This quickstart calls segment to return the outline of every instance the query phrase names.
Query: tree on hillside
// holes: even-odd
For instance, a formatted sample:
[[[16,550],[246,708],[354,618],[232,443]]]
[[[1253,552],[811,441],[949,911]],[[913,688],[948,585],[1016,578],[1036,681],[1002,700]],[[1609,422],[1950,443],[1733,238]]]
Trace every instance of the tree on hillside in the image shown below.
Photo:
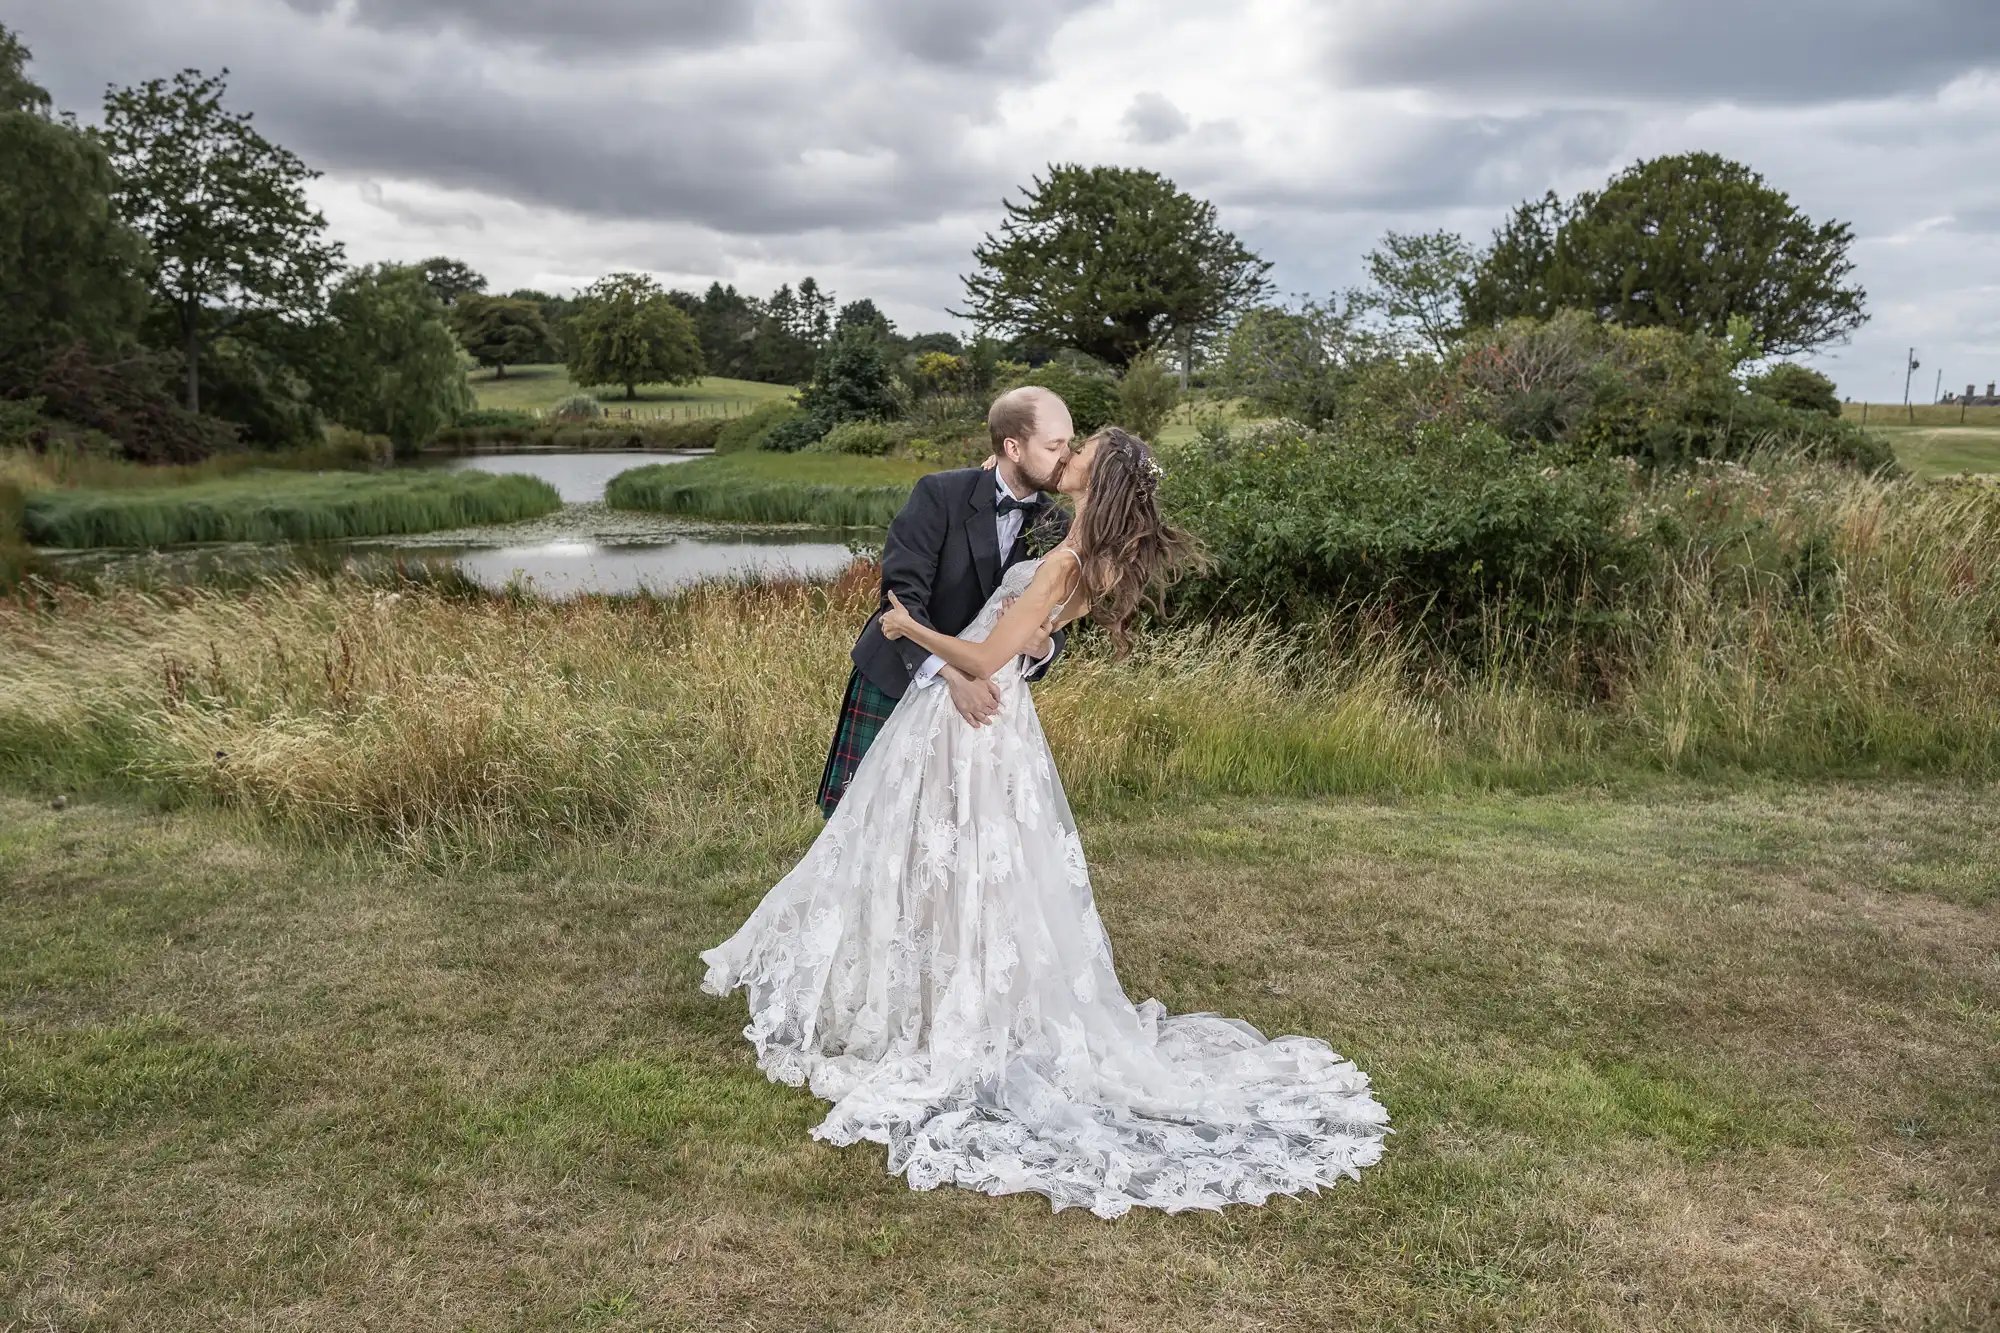
[[[700,298],[685,293],[675,299],[695,321],[705,364],[710,374],[748,379],[754,377],[754,354],[760,315],[754,301],[732,287],[715,281]]]
[[[444,306],[453,307],[464,297],[485,293],[488,280],[463,261],[445,256],[436,256],[415,265]]]
[[[1213,205],[1184,193],[1164,177],[1147,170],[1066,164],[1052,167],[1046,179],[1036,178],[1021,203],[1005,201],[1006,216],[997,236],[989,234],[973,252],[980,271],[965,278],[967,315],[987,328],[1071,347],[1120,368],[1163,339],[1190,346],[1199,331],[1249,304],[1268,289],[1268,265],[1217,224]]]
[[[815,278],[809,275],[801,279],[797,292],[797,312],[795,332],[816,351],[823,347],[834,331],[832,320],[834,305],[834,296],[820,287]]]
[[[894,336],[894,325],[879,309],[872,300],[864,298],[842,305],[833,326],[836,333],[843,333],[852,330],[863,330],[877,337],[886,339]]]
[[[322,240],[326,219],[307,205],[303,185],[318,174],[253,128],[250,114],[226,112],[222,106],[227,71],[212,77],[187,69],[176,76],[106,93],[104,135],[120,180],[117,200],[122,216],[149,241],[154,256],[153,293],[170,318],[185,365],[187,407],[200,409],[200,353],[210,342],[261,318],[307,320],[322,307],[324,284],[339,266],[341,247]]]
[[[450,322],[462,345],[478,364],[494,369],[496,378],[504,378],[507,365],[529,363],[549,344],[549,331],[539,305],[532,301],[464,293],[450,309]],[[435,293],[436,283],[426,279]]]
[[[1662,327],[1727,339],[1732,316],[1747,320],[1756,344],[1768,355],[1793,355],[1844,340],[1866,320],[1864,290],[1847,282],[1855,267],[1848,257],[1853,232],[1845,222],[1814,223],[1749,167],[1707,152],[1642,160],[1612,179],[1602,191],[1585,192],[1566,207],[1552,196],[1522,207],[1497,236],[1468,286],[1468,314],[1484,324],[1515,315],[1545,316],[1554,308],[1576,308],[1628,327]]]
[[[1385,316],[1400,343],[1419,345],[1442,357],[1463,329],[1462,292],[1473,268],[1474,254],[1465,241],[1455,233],[1442,230],[1423,234],[1386,233],[1381,243],[1363,259],[1371,285],[1358,295],[1360,305]]]
[[[1467,324],[1482,328],[1491,328],[1510,318],[1545,319],[1564,306],[1559,288],[1569,285],[1556,271],[1556,239],[1569,216],[1569,207],[1551,190],[1540,199],[1522,202],[1494,236],[1492,244],[1477,258],[1464,292],[1463,311]]]
[[[474,404],[444,307],[419,268],[384,264],[349,271],[333,290],[313,372],[315,398],[332,418],[354,428],[391,437],[400,452],[411,452]]]
[[[580,386],[624,385],[627,400],[636,399],[636,385],[643,383],[690,384],[702,376],[705,368],[695,324],[650,277],[630,272],[610,275],[593,284],[581,295],[579,312],[571,319],[565,335],[566,362],[573,380]]]
[[[12,382],[28,376],[56,349],[78,343],[102,350],[130,340],[146,308],[147,292],[142,276],[147,260],[143,240],[120,220],[113,202],[116,180],[106,152],[93,137],[51,114],[49,95],[26,75],[27,48],[0,26],[0,310],[0,371]]]

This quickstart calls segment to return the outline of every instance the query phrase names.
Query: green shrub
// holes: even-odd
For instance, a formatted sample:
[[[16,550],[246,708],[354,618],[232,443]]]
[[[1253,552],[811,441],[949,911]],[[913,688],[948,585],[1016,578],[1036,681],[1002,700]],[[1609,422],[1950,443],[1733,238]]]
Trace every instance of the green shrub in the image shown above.
[[[765,449],[773,431],[802,415],[797,405],[789,401],[777,401],[761,405],[746,415],[723,422],[713,446],[718,454],[723,454]]]
[[[1096,370],[1052,361],[1017,378],[1008,388],[1037,385],[1053,392],[1063,399],[1069,410],[1078,439],[1106,425],[1114,423],[1119,415],[1118,383],[1109,375]]]
[[[1133,361],[1118,383],[1118,422],[1126,429],[1150,441],[1179,400],[1179,386],[1174,377],[1155,355],[1149,354]]]
[[[509,429],[529,430],[539,425],[541,421],[532,413],[514,409],[475,409],[460,416],[454,424],[456,429],[466,431]]]
[[[1340,413],[1343,429],[1404,430],[1427,418],[1486,422],[1508,437],[1534,445],[1556,445],[1573,457],[1630,457],[1650,468],[1683,468],[1700,459],[1738,459],[1775,451],[1797,453],[1874,472],[1896,466],[1888,444],[1820,410],[1794,407],[1773,394],[1748,390],[1734,379],[1731,347],[1719,339],[1660,328],[1628,328],[1600,324],[1582,312],[1566,311],[1546,321],[1516,320],[1471,336],[1446,363],[1426,358],[1376,363],[1358,374]],[[1776,387],[1812,402],[1809,370],[1781,377]]]
[[[1629,470],[1603,461],[1563,466],[1539,451],[1525,450],[1487,426],[1430,425],[1401,438],[1342,437],[1280,423],[1169,450],[1162,502],[1201,539],[1213,567],[1187,590],[1203,609],[1274,609],[1284,615],[1306,615],[1318,608],[1368,601],[1455,632],[1503,601],[1533,616],[1587,617],[1647,568],[1647,545],[1622,524],[1632,486]]]
[[[819,414],[802,410],[776,425],[764,435],[762,447],[765,451],[779,453],[795,453],[811,448],[824,438],[831,427],[827,419]]]
[[[903,442],[899,431],[884,423],[872,421],[849,421],[836,426],[812,447],[825,452],[877,457],[888,454]]]
[[[1753,392],[1796,410],[1816,413],[1837,418],[1841,415],[1841,404],[1833,381],[1828,377],[1807,367],[1791,363],[1781,363],[1746,381],[1746,386]]]
[[[579,394],[566,397],[549,410],[549,416],[559,420],[589,420],[601,418],[606,414],[606,409],[595,397]]]

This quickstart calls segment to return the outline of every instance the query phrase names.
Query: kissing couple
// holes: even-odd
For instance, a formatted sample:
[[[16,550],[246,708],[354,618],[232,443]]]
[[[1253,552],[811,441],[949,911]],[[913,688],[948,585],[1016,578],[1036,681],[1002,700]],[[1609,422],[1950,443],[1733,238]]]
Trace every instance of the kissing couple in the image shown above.
[[[989,409],[990,463],[923,477],[887,532],[880,603],[861,635],[818,797],[827,823],[797,866],[770,890],[733,937],[702,953],[707,993],[747,992],[750,1040],[765,1074],[833,1104],[812,1135],[839,1146],[865,1140],[887,1145],[887,1166],[919,1190],[949,1183],[995,1195],[1030,1191],[1111,1219],[1133,1208],[1214,1209],[1327,1186],[1379,1160],[1388,1117],[1360,1071],[1316,1037],[1267,1038],[1249,1023],[1208,1012],[1170,1016],[1156,998],[1132,1004],[1117,978],[1076,827],[1028,688],[1063,653],[1066,627],[1088,614],[1123,655],[1130,621],[1148,590],[1190,560],[1193,543],[1158,512],[1160,469],[1144,441],[1114,426],[1077,441],[1066,404],[1045,388],[1004,393]],[[1029,554],[1031,531],[1053,543],[1045,555]],[[1072,518],[1051,503],[1050,491],[1071,502]]]

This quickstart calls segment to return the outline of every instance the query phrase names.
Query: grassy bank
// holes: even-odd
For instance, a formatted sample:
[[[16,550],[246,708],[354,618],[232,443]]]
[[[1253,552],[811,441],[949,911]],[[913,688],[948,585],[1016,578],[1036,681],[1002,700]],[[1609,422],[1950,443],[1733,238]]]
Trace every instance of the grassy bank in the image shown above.
[[[903,505],[914,482],[935,466],[908,459],[883,459],[817,454],[744,453],[680,464],[641,467],[618,475],[607,487],[606,503],[613,507],[736,521],[864,527],[887,525]]]
[[[575,385],[561,365],[527,365],[508,368],[504,379],[482,370],[469,378],[480,408],[545,411],[572,395],[588,392],[616,411],[632,410],[635,419],[657,417],[672,420],[741,415],[762,403],[789,398],[797,392],[793,386],[706,376],[694,384],[682,386],[659,384],[639,386],[637,402],[625,402],[622,387],[614,386],[584,390]]]
[[[727,848],[759,827],[794,830],[822,760],[854,633],[875,599],[875,573],[863,565],[832,586],[704,587],[673,598],[542,603],[299,579],[255,591],[116,592],[0,607],[0,775],[87,790],[142,786],[171,801],[217,801],[319,838],[367,832],[431,859],[505,859],[531,847],[614,838]],[[1064,758],[1064,779],[1085,808],[1137,798],[1542,789],[1639,773],[1717,776],[1941,775],[1992,781],[2000,769],[2000,495],[1983,488],[1885,484],[1849,478],[1846,490],[1779,498],[1759,482],[1732,523],[1809,525],[1810,568],[1744,566],[1728,545],[1695,549],[1610,633],[1535,643],[1497,617],[1477,666],[1434,653],[1417,630],[1364,610],[1278,635],[1248,623],[1154,631],[1121,663],[1088,628],[1035,700]],[[1680,504],[1725,503],[1692,489]]]
[[[532,477],[471,472],[305,473],[275,471],[242,473],[217,480],[124,489],[67,488],[38,490],[26,496],[24,530],[30,542],[55,547],[151,546],[208,541],[308,540],[419,532],[540,516],[561,507],[555,488]]]
[[[1100,906],[1129,992],[1325,1038],[1368,1070],[1397,1128],[1382,1165],[1324,1195],[1213,1215],[1055,1216],[1039,1198],[909,1191],[872,1146],[836,1149],[809,1139],[824,1104],[760,1076],[741,1036],[743,1001],[701,996],[696,952],[728,934],[803,847],[812,819],[702,855],[608,838],[510,870],[430,874],[363,844],[288,846],[229,816],[90,803],[62,812],[0,791],[0,957],[9,980],[0,1068],[0,1326],[169,1333],[258,1328],[1241,1330],[1977,1330],[2000,1322],[1996,1039],[2000,1040],[1994,793],[1951,786],[1691,787],[1664,783],[1616,794],[1435,796],[1389,801],[1173,801],[1099,813],[1083,826]]]

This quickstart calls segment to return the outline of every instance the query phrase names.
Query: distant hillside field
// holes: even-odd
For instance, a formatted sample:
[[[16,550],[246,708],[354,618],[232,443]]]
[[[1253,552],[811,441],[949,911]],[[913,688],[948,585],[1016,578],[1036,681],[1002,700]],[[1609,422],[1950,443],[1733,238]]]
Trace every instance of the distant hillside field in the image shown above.
[[[741,415],[768,401],[790,397],[796,390],[791,386],[707,376],[695,384],[684,386],[659,384],[639,386],[637,402],[625,402],[621,386],[599,386],[589,392],[614,411],[632,409],[634,416],[677,418],[707,415]],[[509,368],[504,379],[481,369],[469,379],[481,409],[548,410],[564,399],[581,392],[561,365],[526,365]]]

